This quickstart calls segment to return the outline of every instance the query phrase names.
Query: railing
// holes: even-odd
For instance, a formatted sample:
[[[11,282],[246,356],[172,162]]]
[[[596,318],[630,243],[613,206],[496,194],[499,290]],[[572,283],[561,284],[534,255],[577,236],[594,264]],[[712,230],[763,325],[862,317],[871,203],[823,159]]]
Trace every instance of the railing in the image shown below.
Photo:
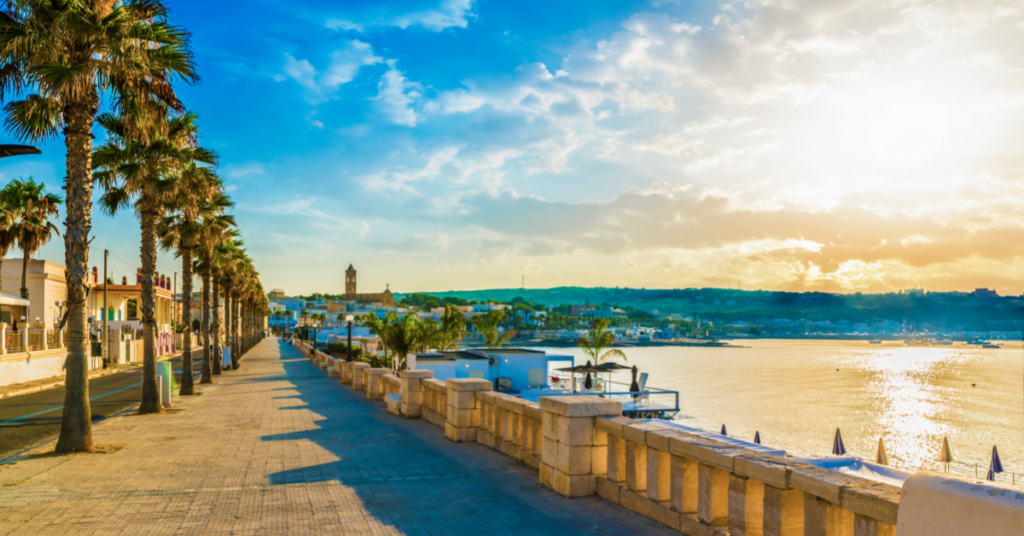
[[[542,456],[543,439],[542,430],[542,415],[539,405],[510,395],[489,391],[481,391],[476,393],[480,414],[479,428],[476,432],[476,441],[517,459],[538,470]]]
[[[447,387],[443,381],[432,379],[421,380],[422,400],[421,417],[431,423],[444,428],[447,417]]]
[[[7,354],[22,352],[21,333],[8,330],[5,334],[5,346]]]
[[[382,380],[382,392],[383,396],[400,393],[400,378],[392,373],[388,373],[383,376]]]
[[[618,382],[606,381],[599,386],[589,390],[584,389],[581,382],[577,381],[577,392],[571,392],[571,384],[561,380],[558,384],[564,388],[558,389],[538,391],[521,391],[520,396],[527,400],[537,402],[541,396],[598,396],[623,403],[623,415],[641,418],[661,417],[670,418],[679,411],[679,391],[674,391],[650,387],[640,391],[629,391],[629,385]]]
[[[43,349],[44,339],[44,332],[40,329],[30,329],[28,332],[28,351],[37,351]]]
[[[893,534],[899,503],[899,488],[803,463],[649,423],[620,417],[595,419],[595,428],[602,436],[595,443],[607,443],[606,476],[598,478],[598,493],[605,498],[689,534],[711,533],[713,527],[728,527],[731,534],[818,534],[817,527],[832,525],[837,534],[855,534],[854,526],[860,527],[856,534]]]
[[[59,348],[59,341],[58,339],[59,331],[52,329],[46,331],[46,339],[48,348]]]
[[[948,466],[949,472],[978,479],[985,479],[989,469],[988,465],[978,464],[973,464],[962,462],[951,462]],[[1016,486],[1024,486],[1024,474],[1016,473],[1007,471],[995,474],[995,481],[1010,484]],[[929,468],[938,472],[946,471],[945,464],[936,463]]]

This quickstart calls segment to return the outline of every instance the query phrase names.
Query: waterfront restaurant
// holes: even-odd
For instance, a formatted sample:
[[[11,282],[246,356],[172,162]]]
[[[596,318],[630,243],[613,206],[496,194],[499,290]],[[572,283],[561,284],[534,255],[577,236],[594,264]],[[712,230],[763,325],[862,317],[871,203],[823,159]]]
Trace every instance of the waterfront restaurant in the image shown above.
[[[410,368],[433,371],[435,379],[443,381],[448,379],[467,378],[486,379],[493,383],[497,391],[517,392],[548,388],[548,380],[554,368],[569,366],[573,366],[574,358],[568,355],[553,355],[540,350],[506,348],[494,349],[474,349],[433,353],[416,354]]]

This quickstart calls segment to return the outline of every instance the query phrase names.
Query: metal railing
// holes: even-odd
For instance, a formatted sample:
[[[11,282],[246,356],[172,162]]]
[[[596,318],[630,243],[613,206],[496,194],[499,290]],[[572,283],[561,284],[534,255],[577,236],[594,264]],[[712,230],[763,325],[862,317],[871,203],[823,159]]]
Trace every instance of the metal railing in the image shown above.
[[[979,479],[985,479],[987,475],[989,467],[984,464],[975,464],[963,462],[951,462],[948,466],[948,472]],[[1024,486],[1024,474],[1016,473],[1008,471],[995,474],[995,481],[1009,484],[1015,486]],[[941,463],[935,463],[930,469],[941,472],[946,471],[946,465]]]
[[[22,351],[21,336],[20,332],[7,331],[5,334],[5,346],[7,353],[17,353]]]
[[[48,348],[56,348],[59,346],[58,337],[58,331],[53,329],[46,331],[46,339]]]
[[[43,340],[44,334],[43,330],[39,329],[30,329],[28,332],[28,351],[35,351],[43,349]]]

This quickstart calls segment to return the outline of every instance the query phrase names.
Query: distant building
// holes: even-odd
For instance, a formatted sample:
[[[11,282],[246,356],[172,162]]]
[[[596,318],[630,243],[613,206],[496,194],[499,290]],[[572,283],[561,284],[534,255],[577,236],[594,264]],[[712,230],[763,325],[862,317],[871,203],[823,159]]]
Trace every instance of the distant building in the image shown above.
[[[270,300],[282,300],[286,298],[285,293],[283,289],[273,289],[268,295]]]
[[[355,302],[362,304],[380,304],[386,308],[396,307],[392,292],[388,288],[382,293],[367,293],[361,294],[357,292],[357,272],[351,264],[345,272],[345,290],[344,301]]]
[[[586,318],[604,318],[608,319],[615,318],[627,318],[627,313],[621,309],[610,307],[600,307],[602,308],[584,309],[579,311],[579,316]]]
[[[974,290],[973,295],[978,298],[995,298],[999,297],[998,293],[994,290],[992,290],[985,288],[978,288]]]
[[[915,289],[910,289],[904,290],[903,293],[912,297],[924,297],[925,293],[924,289],[913,288]]]

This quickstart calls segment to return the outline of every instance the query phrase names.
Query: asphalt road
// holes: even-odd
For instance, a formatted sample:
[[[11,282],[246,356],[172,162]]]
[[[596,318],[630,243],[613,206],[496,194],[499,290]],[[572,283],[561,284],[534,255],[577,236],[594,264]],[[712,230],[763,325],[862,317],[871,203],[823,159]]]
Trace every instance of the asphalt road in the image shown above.
[[[7,454],[29,446],[59,433],[65,394],[65,388],[60,387],[23,395],[0,399],[0,460]],[[141,395],[142,366],[119,373],[100,377],[90,381],[90,405],[94,422],[105,418],[139,402]],[[202,350],[195,350],[193,368],[197,384],[202,365]],[[181,357],[171,360],[175,376],[175,390],[180,383]]]

